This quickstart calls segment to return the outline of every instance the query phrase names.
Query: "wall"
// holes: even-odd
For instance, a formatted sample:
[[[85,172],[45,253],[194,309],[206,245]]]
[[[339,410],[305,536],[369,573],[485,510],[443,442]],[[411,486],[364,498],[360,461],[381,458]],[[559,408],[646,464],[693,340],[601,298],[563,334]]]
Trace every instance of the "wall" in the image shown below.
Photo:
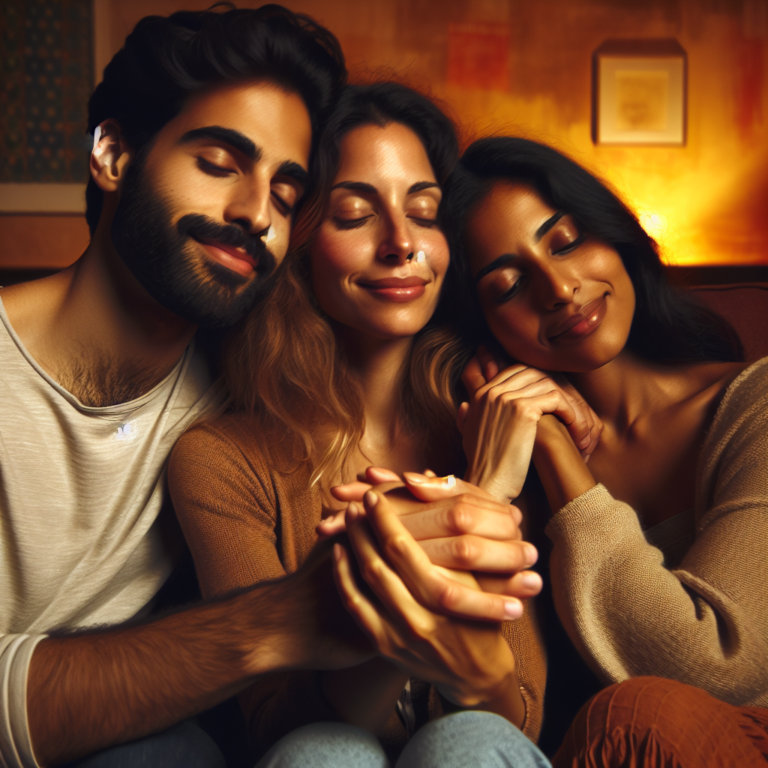
[[[394,73],[444,100],[460,120],[466,139],[491,132],[516,133],[555,144],[610,182],[633,206],[662,244],[666,260],[675,264],[768,264],[768,0],[471,0],[284,0],[292,9],[312,15],[338,35],[354,75],[374,70]],[[685,147],[596,147],[591,140],[591,55],[604,39],[618,37],[676,37],[688,53],[688,140]],[[139,18],[150,13],[166,14],[181,7],[205,8],[211,0],[96,0],[97,67],[103,66]],[[49,217],[35,222],[35,228],[67,233],[67,246],[88,241],[84,223],[75,217],[66,223]],[[0,217],[1,260],[25,261],[26,241],[12,240],[9,217]],[[51,248],[38,248],[34,255],[43,264],[60,264],[78,256],[51,235]]]

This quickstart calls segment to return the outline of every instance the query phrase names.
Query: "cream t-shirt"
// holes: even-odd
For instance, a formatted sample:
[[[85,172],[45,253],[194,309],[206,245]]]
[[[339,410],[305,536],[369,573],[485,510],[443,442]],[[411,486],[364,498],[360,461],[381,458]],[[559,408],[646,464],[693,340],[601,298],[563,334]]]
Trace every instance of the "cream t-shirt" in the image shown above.
[[[77,628],[125,622],[148,605],[173,570],[177,543],[164,536],[159,514],[165,498],[165,470],[167,459],[176,440],[193,421],[219,406],[224,396],[221,382],[211,383],[206,360],[190,345],[169,375],[148,393],[128,403],[106,407],[86,407],[54,381],[29,354],[11,326],[0,299],[0,766],[7,768],[36,767],[27,728],[26,684],[28,667],[35,646],[53,628]]]

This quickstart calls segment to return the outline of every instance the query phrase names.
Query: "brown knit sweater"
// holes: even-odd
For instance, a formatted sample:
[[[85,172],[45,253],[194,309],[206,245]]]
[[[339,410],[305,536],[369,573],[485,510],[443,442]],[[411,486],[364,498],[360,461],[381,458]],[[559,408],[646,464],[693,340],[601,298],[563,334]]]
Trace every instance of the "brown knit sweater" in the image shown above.
[[[741,706],[768,706],[768,587],[765,580],[768,563],[768,357],[748,368],[730,385],[718,409],[702,449],[697,478],[694,541],[677,566],[665,568],[663,552],[648,543],[633,509],[616,499],[600,484],[560,509],[545,530],[554,543],[551,559],[551,576],[556,606],[563,624],[582,655],[605,680],[615,682],[642,675],[666,677],[700,687],[721,700]]]
[[[257,426],[246,415],[227,415],[189,430],[179,441],[171,457],[168,478],[174,505],[194,559],[204,598],[293,573],[302,565],[316,541],[315,528],[323,516],[323,508],[319,490],[309,488],[310,469],[305,466],[286,476],[268,466],[257,438]],[[316,672],[308,671],[273,674],[258,681],[240,697],[244,712],[259,751],[263,751],[286,733],[309,722],[338,719],[319,693]],[[526,705],[526,720],[522,730],[535,741],[541,726],[546,670],[544,652],[532,610],[527,609],[522,619],[502,624],[502,631],[515,656],[519,682]],[[387,728],[386,741],[396,747],[408,738],[394,711]],[[429,696],[429,716],[442,714],[441,700],[433,688]]]

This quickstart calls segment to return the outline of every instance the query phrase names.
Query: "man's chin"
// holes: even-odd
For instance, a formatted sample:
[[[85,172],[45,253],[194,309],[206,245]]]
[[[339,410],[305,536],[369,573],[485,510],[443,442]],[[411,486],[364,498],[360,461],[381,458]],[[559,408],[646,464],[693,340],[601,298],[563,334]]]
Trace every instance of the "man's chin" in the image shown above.
[[[274,274],[264,275],[255,273],[249,277],[245,277],[221,265],[214,263],[206,263],[205,270],[208,274],[207,278],[199,282],[183,281],[184,285],[175,284],[174,294],[164,296],[162,303],[179,316],[203,328],[214,329],[224,329],[232,327],[240,321],[261,301],[265,298],[274,285]]]

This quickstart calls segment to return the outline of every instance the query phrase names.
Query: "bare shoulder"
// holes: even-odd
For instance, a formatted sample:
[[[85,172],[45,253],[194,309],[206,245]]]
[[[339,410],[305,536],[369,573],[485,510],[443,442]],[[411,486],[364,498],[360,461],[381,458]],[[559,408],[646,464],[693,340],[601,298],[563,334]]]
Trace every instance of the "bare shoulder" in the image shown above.
[[[707,362],[684,367],[684,374],[689,385],[689,395],[691,400],[698,401],[704,404],[709,403],[718,404],[730,386],[751,364],[743,362]]]
[[[27,339],[36,336],[49,318],[56,312],[65,298],[69,282],[68,269],[40,279],[0,288],[0,296],[10,323],[20,338],[26,343]]]

